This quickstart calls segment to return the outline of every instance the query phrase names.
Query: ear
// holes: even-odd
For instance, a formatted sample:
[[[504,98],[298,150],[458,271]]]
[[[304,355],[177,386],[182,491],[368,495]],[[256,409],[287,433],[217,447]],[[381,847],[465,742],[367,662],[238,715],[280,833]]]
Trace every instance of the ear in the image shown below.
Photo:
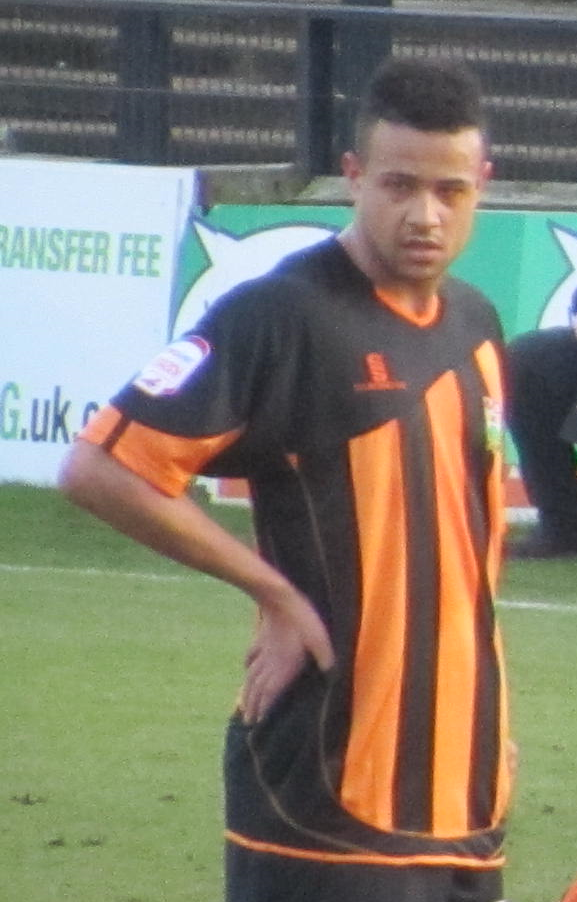
[[[481,169],[479,181],[479,190],[482,190],[486,184],[493,176],[494,167],[492,162],[488,160],[484,160],[481,165]]]
[[[353,198],[356,196],[359,180],[362,174],[363,168],[358,154],[354,151],[347,151],[342,155],[341,165],[342,171],[348,183]]]

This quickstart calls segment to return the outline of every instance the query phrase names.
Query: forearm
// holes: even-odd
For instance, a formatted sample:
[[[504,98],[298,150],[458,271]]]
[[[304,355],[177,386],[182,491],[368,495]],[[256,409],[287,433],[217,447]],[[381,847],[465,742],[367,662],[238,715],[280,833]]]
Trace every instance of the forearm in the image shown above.
[[[241,589],[256,601],[262,612],[259,632],[247,659],[247,677],[243,693],[243,708],[247,721],[258,720],[303,666],[306,654],[311,653],[321,670],[328,670],[334,664],[334,655],[326,628],[311,604],[288,580],[253,551],[223,529],[186,496],[172,498],[165,495],[113,459],[99,446],[80,440],[75,445],[62,468],[60,486],[69,499],[133,539],[174,560],[223,580]]]

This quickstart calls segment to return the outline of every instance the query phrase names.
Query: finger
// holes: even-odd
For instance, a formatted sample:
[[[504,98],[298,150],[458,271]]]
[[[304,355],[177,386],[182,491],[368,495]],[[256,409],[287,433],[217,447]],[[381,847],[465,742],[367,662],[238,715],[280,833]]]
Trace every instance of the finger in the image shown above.
[[[335,663],[335,656],[329,636],[324,624],[318,614],[311,606],[309,602],[305,602],[304,606],[297,613],[295,625],[308,652],[312,655],[320,670],[325,672],[331,669]]]
[[[247,669],[251,667],[258,655],[259,651],[259,647],[257,642],[250,647],[246,653],[244,663],[245,668]]]
[[[248,725],[254,723],[256,719],[256,714],[258,707],[254,691],[246,682],[242,689],[241,698],[241,711],[242,709],[243,722]]]
[[[258,696],[259,696],[258,679],[258,670],[255,664],[258,665],[258,661],[255,658],[247,668],[245,679],[241,692],[241,705],[243,713],[243,719],[245,723],[252,723],[256,720],[259,707]]]
[[[316,645],[315,648],[311,649],[311,653],[316,661],[317,665],[322,672],[327,672],[334,667],[336,661],[334,652],[330,642],[326,639],[325,641]]]
[[[267,667],[263,660],[258,660],[247,673],[242,695],[244,718],[246,723],[252,723],[260,721],[270,710],[284,690],[294,678],[294,672],[292,668],[285,672],[279,671],[278,667]]]
[[[278,674],[268,668],[266,662],[257,653],[247,671],[241,696],[245,724],[251,724],[259,721],[268,710],[279,693]]]
[[[325,672],[331,669],[335,663],[335,654],[331,642],[322,623],[308,638],[307,649],[314,659],[317,665],[321,671]]]
[[[283,691],[286,687],[287,681],[280,682],[276,680],[260,685],[255,696],[255,702],[256,718],[257,722],[262,720],[270,711],[279,698]]]
[[[243,705],[243,719],[246,725],[251,725],[260,721],[268,712],[272,706],[278,693],[271,692],[269,688],[265,689],[258,685],[249,687]]]

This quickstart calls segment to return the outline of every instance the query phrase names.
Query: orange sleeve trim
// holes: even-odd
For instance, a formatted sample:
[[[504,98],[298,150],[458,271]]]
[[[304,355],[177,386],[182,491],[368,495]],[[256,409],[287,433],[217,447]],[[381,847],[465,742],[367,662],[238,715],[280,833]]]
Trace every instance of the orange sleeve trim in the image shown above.
[[[292,858],[329,863],[348,864],[361,864],[394,866],[398,867],[419,865],[444,866],[471,868],[482,870],[488,870],[500,868],[505,864],[505,858],[501,854],[489,860],[462,857],[454,855],[426,855],[404,856],[389,856],[376,853],[351,853],[323,852],[303,849],[255,840],[230,830],[225,830],[225,839],[257,852],[280,855]]]
[[[108,406],[93,416],[78,437],[95,444],[108,445],[107,451],[119,462],[169,496],[177,497],[185,490],[192,476],[200,471],[207,462],[234,442],[242,432],[240,428],[215,436],[192,438],[170,435],[130,420],[124,420],[123,415],[114,407]]]
[[[108,405],[92,415],[79,434],[79,437],[94,444],[103,444],[109,441],[122,422],[122,413],[111,405]]]

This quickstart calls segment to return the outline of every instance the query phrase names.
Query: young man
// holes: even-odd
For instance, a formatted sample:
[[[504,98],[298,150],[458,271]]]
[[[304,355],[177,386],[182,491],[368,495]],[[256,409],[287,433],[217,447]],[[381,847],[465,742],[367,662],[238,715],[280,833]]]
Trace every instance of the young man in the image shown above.
[[[577,557],[577,457],[575,453],[577,438],[577,291],[570,302],[569,325],[532,331],[516,337],[508,347],[510,386],[508,409],[508,424],[518,452],[521,471],[530,501],[538,510],[538,524],[527,536],[510,545],[508,552],[511,557],[526,558]]]
[[[375,76],[360,111],[357,148],[343,159],[355,206],[354,222],[340,236],[284,260],[272,274],[239,287],[215,305],[190,335],[159,356],[91,422],[63,468],[62,485],[72,500],[159,552],[239,586],[256,601],[260,614],[257,636],[247,656],[246,682],[227,735],[227,902],[496,902],[501,899],[501,845],[509,792],[507,713],[501,648],[492,613],[502,528],[500,457],[501,407],[500,330],[493,310],[477,291],[444,275],[469,237],[477,201],[489,173],[477,85],[467,73],[422,62],[386,64]],[[252,553],[203,515],[184,493],[191,473],[244,475],[250,478],[260,553]]]

